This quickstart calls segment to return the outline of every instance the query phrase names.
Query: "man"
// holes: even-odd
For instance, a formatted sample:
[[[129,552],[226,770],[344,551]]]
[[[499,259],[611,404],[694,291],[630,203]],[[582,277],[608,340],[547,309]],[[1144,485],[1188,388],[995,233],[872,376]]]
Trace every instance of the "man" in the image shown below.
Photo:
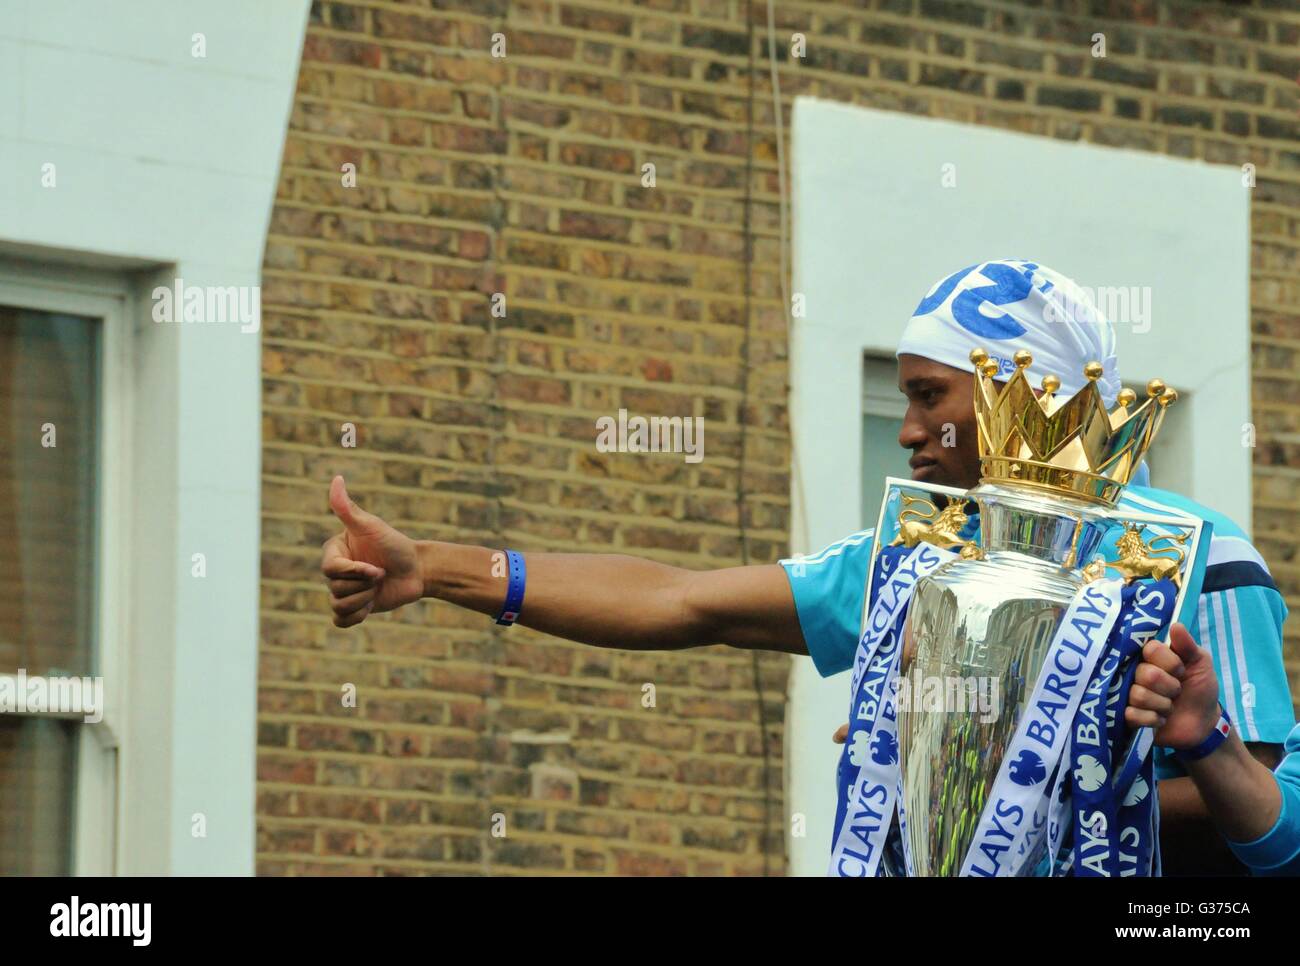
[[[337,626],[354,626],[370,615],[431,596],[496,617],[507,608],[529,627],[586,644],[658,651],[716,643],[810,655],[824,677],[849,668],[858,639],[873,532],[858,532],[808,558],[700,573],[620,555],[525,554],[520,574],[505,578],[499,551],[430,541],[417,544],[350,500],[341,477],[331,483],[330,503],[346,530],[325,543],[322,570],[329,581]],[[1033,353],[1033,382],[1050,373],[1060,378],[1062,398],[1082,388],[1085,362],[1103,363],[1099,387],[1109,407],[1120,389],[1113,329],[1074,283],[1044,266],[1022,261],[995,261],[964,269],[938,283],[916,308],[898,348],[899,388],[909,401],[898,443],[911,451],[912,479],[965,488],[978,484],[979,462],[973,407],[971,348],[984,347],[1009,377],[1016,349]],[[1124,497],[1130,506],[1143,510],[1175,509],[1210,520],[1215,528],[1199,609],[1201,637],[1225,664],[1224,703],[1240,713],[1243,737],[1270,768],[1294,720],[1281,655],[1281,626],[1286,610],[1265,565],[1242,531],[1223,516],[1174,494],[1137,486]],[[1161,818],[1167,871],[1187,870],[1220,871],[1231,858],[1210,824],[1196,787],[1171,762],[1161,762]],[[522,608],[505,600],[523,590]]]
[[[1154,741],[1177,752],[1184,762],[1211,816],[1237,858],[1258,875],[1300,875],[1300,725],[1293,729],[1285,746],[1289,753],[1274,773],[1250,755],[1219,700],[1220,688],[1209,651],[1197,646],[1185,627],[1177,623],[1171,630],[1168,646],[1155,640],[1147,643],[1125,714],[1131,727],[1155,727]]]

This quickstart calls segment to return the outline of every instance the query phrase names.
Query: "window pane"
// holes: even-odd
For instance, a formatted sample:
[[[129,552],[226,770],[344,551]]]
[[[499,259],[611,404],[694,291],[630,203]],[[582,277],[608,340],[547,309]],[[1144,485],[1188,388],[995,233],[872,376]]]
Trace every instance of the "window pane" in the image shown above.
[[[911,453],[897,444],[902,424],[902,419],[874,415],[869,413],[863,416],[863,491],[862,498],[863,528],[870,528],[876,525],[884,490],[884,479],[889,476],[910,478],[911,470],[908,464]]]
[[[0,875],[66,875],[72,873],[73,831],[73,810],[79,721],[6,714],[0,715]]]
[[[13,558],[0,572],[0,673],[12,673],[93,675],[95,671],[93,629],[95,598],[95,509],[98,415],[98,324],[90,319],[0,306],[0,532],[6,533]]]

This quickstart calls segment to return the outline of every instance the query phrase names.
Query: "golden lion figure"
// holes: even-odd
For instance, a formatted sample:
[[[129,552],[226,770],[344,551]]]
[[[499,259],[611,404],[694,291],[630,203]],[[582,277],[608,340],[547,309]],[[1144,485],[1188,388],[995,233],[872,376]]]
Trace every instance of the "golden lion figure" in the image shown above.
[[[1179,547],[1170,546],[1156,550],[1154,545],[1161,541],[1170,541],[1181,545],[1186,543],[1189,534],[1169,535],[1158,535],[1148,542],[1142,539],[1141,534],[1145,529],[1145,525],[1134,525],[1124,524],[1124,532],[1117,540],[1116,547],[1121,559],[1110,565],[1122,573],[1127,584],[1140,577],[1150,577],[1154,579],[1170,579],[1177,589],[1181,586],[1180,568],[1186,552]],[[1171,551],[1175,553],[1173,557],[1152,555]]]
[[[930,501],[901,493],[905,508],[899,514],[899,533],[890,545],[912,548],[923,542],[947,549],[960,549],[964,557],[979,557],[978,549],[974,544],[959,537],[958,533],[967,522],[968,518],[962,503],[952,502],[940,512]],[[928,512],[911,508],[918,503],[928,508]]]

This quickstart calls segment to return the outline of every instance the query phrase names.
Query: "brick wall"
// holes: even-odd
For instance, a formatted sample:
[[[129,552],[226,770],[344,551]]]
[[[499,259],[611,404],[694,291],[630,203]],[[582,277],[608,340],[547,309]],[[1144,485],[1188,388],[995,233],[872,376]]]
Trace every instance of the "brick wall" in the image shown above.
[[[647,3],[462,0],[314,4],[265,261],[263,563],[257,867],[262,874],[479,872],[782,873],[782,723],[788,659],[710,649],[659,656],[581,648],[429,602],[346,631],[334,630],[314,571],[319,543],[334,529],[324,504],[328,477],[344,471],[361,503],[416,536],[533,549],[624,551],[696,568],[774,561],[789,539],[786,337],[779,281],[777,146],[768,74],[765,7],[726,0],[655,0]],[[876,0],[858,6],[780,1],[776,33],[784,111],[797,94],[1258,168],[1253,200],[1257,541],[1294,608],[1300,607],[1300,563],[1294,557],[1300,453],[1300,165],[1299,20],[1293,4],[996,2]],[[594,420],[624,407],[636,414],[705,416],[706,460],[596,453]],[[786,62],[793,31],[808,36],[807,58]],[[357,448],[339,445],[343,422],[357,425]],[[1106,59],[1088,53],[1095,32],[1107,35]],[[641,707],[643,684],[657,685],[657,708]],[[344,683],[358,686],[357,708],[341,704]],[[343,164],[356,164],[356,187],[341,185]],[[506,294],[505,317],[490,312],[492,293]],[[656,165],[656,187],[641,186],[644,163]],[[496,32],[505,35],[507,57],[490,56]],[[493,814],[505,815],[507,837],[492,836]],[[1294,671],[1299,630],[1287,636]]]

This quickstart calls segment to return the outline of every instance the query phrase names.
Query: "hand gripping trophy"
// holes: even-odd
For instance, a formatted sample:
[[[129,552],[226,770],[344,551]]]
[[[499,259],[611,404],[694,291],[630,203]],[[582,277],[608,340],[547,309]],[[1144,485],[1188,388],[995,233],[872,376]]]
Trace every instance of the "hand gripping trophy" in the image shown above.
[[[1149,382],[1145,401],[1126,388],[1108,413],[1096,384],[1102,365],[1088,363],[1084,388],[1068,399],[1057,395],[1061,379],[1048,374],[1036,393],[1024,373],[1033,361],[1025,350],[1014,354],[1015,372],[1004,385],[993,381],[997,366],[976,348],[974,401],[981,466],[980,484],[968,492],[891,477],[881,508],[878,549],[869,573],[862,636],[854,666],[852,715],[859,721],[841,764],[842,804],[837,818],[832,870],[847,857],[873,874],[914,875],[1159,874],[1151,732],[1125,728],[1122,705],[1143,644],[1171,624],[1186,591],[1183,578],[1202,550],[1201,520],[1160,514],[1143,519],[1115,507],[1178,394],[1159,380]],[[984,684],[997,691],[997,715],[979,715],[961,700]]]

